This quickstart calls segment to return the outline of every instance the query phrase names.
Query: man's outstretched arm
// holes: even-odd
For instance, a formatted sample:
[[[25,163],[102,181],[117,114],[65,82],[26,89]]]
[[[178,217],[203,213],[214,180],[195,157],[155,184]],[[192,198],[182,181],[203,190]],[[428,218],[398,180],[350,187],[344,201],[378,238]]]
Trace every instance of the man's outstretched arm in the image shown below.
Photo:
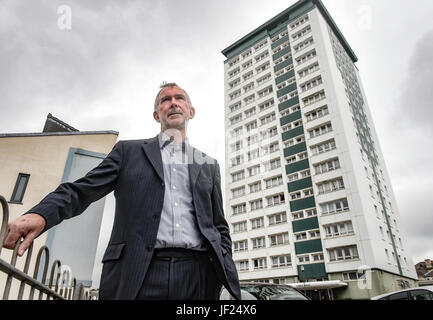
[[[26,213],[10,222],[3,243],[3,247],[13,249],[16,243],[21,237],[25,238],[18,248],[18,255],[21,256],[30,245],[35,238],[45,231],[58,224],[65,219],[68,219],[80,214],[93,202],[98,200],[113,190],[115,186],[121,164],[121,154],[122,143],[117,143],[107,157],[102,161],[100,165],[88,172],[85,177],[79,179],[74,182],[69,182],[63,183],[54,191],[49,194],[38,204],[32,208]]]

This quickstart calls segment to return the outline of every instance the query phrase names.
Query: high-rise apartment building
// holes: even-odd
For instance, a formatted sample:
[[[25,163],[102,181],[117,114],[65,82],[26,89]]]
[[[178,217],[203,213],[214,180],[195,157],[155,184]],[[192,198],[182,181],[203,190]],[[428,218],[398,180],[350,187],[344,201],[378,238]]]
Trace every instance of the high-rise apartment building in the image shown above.
[[[364,298],[410,286],[416,286],[417,277],[405,237],[401,229],[401,220],[366,98],[356,65],[357,57],[320,0],[301,0],[222,51],[227,59],[224,64],[225,90],[226,164],[226,216],[230,224],[233,243],[233,255],[241,281],[258,281],[299,284],[313,295],[329,298]]]

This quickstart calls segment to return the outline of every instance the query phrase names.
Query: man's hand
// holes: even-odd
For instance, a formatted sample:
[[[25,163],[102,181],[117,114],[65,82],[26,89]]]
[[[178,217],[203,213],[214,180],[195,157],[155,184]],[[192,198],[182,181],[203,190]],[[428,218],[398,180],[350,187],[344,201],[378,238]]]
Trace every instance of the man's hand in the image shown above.
[[[5,237],[3,243],[3,247],[10,249],[14,249],[15,245],[20,239],[21,237],[25,237],[18,249],[18,255],[21,257],[28,248],[33,241],[40,233],[44,228],[46,223],[44,218],[40,215],[32,213],[29,213],[9,222]]]

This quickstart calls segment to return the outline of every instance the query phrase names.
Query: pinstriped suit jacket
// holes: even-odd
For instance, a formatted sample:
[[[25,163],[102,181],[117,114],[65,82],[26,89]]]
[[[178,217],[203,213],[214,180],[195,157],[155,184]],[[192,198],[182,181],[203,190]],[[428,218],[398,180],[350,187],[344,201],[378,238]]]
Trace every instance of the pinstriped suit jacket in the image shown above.
[[[42,233],[63,220],[80,214],[92,203],[114,190],[116,201],[115,217],[111,237],[103,258],[103,268],[100,285],[100,299],[134,299],[141,286],[153,254],[164,198],[164,185],[163,168],[159,145],[158,136],[150,139],[142,140],[119,141],[107,157],[84,177],[72,183],[63,183],[28,212],[38,213],[46,219],[46,225]],[[224,217],[221,190],[220,168],[216,161],[194,148],[194,161],[189,168],[194,203],[199,229],[208,243],[215,258],[214,262],[217,274],[222,283],[234,297],[240,299],[240,291],[238,275],[232,258],[231,243],[228,225]]]

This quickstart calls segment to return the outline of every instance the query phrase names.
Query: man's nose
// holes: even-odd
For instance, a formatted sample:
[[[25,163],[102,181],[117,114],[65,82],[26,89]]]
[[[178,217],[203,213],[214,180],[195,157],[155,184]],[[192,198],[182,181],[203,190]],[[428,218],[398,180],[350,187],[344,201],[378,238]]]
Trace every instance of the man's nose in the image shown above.
[[[170,107],[173,108],[179,108],[179,104],[178,106],[176,99],[174,98],[171,99],[171,103]]]

